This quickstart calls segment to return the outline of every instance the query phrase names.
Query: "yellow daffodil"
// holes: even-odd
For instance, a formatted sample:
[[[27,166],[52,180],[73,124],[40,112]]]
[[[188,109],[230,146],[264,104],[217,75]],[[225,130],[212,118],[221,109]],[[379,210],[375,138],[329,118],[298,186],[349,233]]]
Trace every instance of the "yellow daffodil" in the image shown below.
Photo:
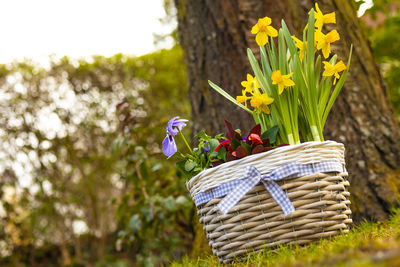
[[[261,87],[260,86],[256,78],[249,74],[247,74],[247,81],[242,81],[241,84],[244,88],[245,86],[245,92],[252,93],[254,88],[254,85],[257,89]]]
[[[256,92],[251,98],[250,104],[252,105],[250,106],[257,108],[257,112],[259,113],[263,112],[267,114],[271,113],[270,112],[270,110],[268,106],[270,104],[274,101],[274,99],[269,97],[266,93],[261,94],[258,92]]]
[[[323,76],[335,76],[333,85],[334,84],[335,86],[336,80],[340,78],[339,72],[346,70],[346,65],[342,62],[344,61],[340,61],[334,65],[331,65],[329,62],[325,61],[323,63],[325,69],[323,73]]]
[[[246,95],[246,90],[242,90],[242,94],[241,96],[238,96],[237,95],[236,100],[238,104],[245,103],[245,107],[247,107],[247,100],[251,98]]]
[[[304,60],[303,59],[305,55],[305,51],[307,50],[307,41],[304,47],[303,42],[304,41],[302,41],[296,37],[295,36],[291,36],[292,38],[295,42],[296,47],[299,49],[299,54],[300,60]]]
[[[295,84],[290,78],[293,74],[293,72],[289,74],[285,75],[282,75],[280,71],[281,70],[278,70],[273,72],[271,78],[272,80],[272,84],[277,84],[278,86],[278,91],[279,95],[283,93],[284,88],[292,86],[296,85]]]
[[[317,44],[317,49],[322,51],[324,57],[327,58],[331,52],[330,45],[332,43],[339,40],[341,38],[336,30],[332,30],[327,34],[326,35],[324,34],[320,31],[316,31],[315,38],[316,36]]]
[[[326,24],[332,23],[336,23],[336,21],[335,12],[334,12],[327,14],[324,15],[320,9],[317,3],[315,3],[315,27],[320,30],[322,30],[323,25]]]
[[[265,17],[258,20],[257,24],[253,26],[251,32],[252,34],[256,34],[256,41],[259,46],[264,46],[267,42],[268,44],[268,36],[274,37],[278,36],[278,33],[276,29],[271,26],[270,27],[271,21],[270,17]]]

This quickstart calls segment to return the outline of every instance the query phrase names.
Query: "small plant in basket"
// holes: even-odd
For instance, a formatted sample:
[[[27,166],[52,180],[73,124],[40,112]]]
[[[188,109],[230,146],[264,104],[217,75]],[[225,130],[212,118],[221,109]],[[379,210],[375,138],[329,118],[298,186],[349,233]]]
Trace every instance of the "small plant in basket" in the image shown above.
[[[163,142],[163,152],[166,156],[178,159],[177,165],[179,169],[193,176],[205,169],[217,166],[225,162],[240,159],[246,156],[268,151],[276,147],[276,139],[279,129],[275,126],[262,133],[260,124],[255,125],[246,136],[243,136],[240,129],[234,129],[231,123],[225,120],[225,125],[227,130],[226,135],[220,134],[213,137],[209,136],[203,130],[193,138],[199,143],[196,147],[192,149],[181,131],[186,125],[187,120],[174,117],[167,123],[166,132],[166,136]],[[186,153],[177,152],[177,147],[174,138],[179,133],[189,151]]]

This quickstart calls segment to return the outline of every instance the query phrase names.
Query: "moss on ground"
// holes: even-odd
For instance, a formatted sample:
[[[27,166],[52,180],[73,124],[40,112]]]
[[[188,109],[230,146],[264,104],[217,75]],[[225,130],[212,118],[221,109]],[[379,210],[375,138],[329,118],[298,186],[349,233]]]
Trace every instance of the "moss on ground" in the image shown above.
[[[359,225],[352,228],[349,233],[328,239],[322,240],[320,242],[305,246],[281,246],[279,250],[271,251],[267,250],[250,256],[245,260],[240,263],[236,263],[235,266],[342,266],[400,266],[400,209],[396,209],[389,220],[382,222],[364,222]],[[184,266],[222,266],[214,256],[192,258],[186,257],[180,262],[171,263],[173,267]]]

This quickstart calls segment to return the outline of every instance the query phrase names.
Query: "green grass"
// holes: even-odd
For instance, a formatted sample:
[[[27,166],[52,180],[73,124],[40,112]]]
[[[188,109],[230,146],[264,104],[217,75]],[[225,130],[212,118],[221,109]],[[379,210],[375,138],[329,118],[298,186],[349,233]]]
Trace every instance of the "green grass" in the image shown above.
[[[309,245],[303,246],[282,246],[279,250],[271,251],[267,250],[253,255],[244,260],[240,263],[236,263],[235,266],[336,266],[400,266],[400,209],[396,209],[389,220],[382,222],[364,222],[359,225],[352,228],[348,234],[344,234]],[[195,259],[186,257],[180,262],[171,263],[173,267],[184,266],[222,266],[214,256],[207,256],[209,257]]]

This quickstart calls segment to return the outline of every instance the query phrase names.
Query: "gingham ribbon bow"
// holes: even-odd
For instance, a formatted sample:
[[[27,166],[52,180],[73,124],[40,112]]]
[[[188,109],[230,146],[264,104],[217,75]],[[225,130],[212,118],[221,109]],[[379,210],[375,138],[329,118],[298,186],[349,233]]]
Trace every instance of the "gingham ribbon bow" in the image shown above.
[[[285,193],[279,186],[275,181],[286,179],[294,176],[300,172],[298,165],[294,163],[290,163],[286,165],[285,164],[285,168],[278,168],[271,172],[270,174],[266,175],[261,174],[257,169],[257,168],[251,165],[247,166],[244,176],[241,183],[232,190],[224,199],[219,202],[218,207],[224,215],[241,200],[243,196],[253,188],[261,181],[265,187],[274,199],[282,209],[285,216],[289,215],[291,213],[295,210],[292,204],[289,199]]]

